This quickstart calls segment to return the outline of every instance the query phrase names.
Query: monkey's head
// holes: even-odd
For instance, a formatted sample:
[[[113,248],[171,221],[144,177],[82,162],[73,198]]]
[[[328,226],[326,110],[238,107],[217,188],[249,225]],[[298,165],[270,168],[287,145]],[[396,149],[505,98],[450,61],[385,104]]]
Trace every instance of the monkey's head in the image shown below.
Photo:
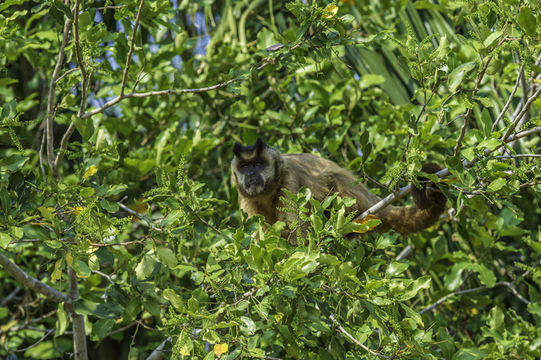
[[[246,146],[236,143],[233,149],[234,157],[231,164],[233,178],[237,185],[239,192],[246,197],[253,197],[270,194],[278,188],[280,184],[281,172],[283,162],[279,151],[268,146],[265,142],[258,138],[255,144],[250,146]]]

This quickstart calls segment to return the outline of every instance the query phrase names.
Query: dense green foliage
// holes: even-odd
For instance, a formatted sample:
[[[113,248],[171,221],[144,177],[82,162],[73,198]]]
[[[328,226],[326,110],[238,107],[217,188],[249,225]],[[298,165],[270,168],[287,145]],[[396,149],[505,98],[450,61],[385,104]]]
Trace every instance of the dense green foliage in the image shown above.
[[[0,358],[68,358],[73,355],[72,304],[59,303],[16,279],[5,261],[14,262],[29,275],[70,297],[68,267],[77,273],[78,299],[74,301],[75,312],[84,316],[90,359],[112,350],[117,358],[144,359],[165,340],[165,358],[369,359],[376,356],[417,359],[537,359],[541,357],[541,195],[539,163],[541,93],[541,6],[538,0],[390,1],[343,0],[339,2],[195,1],[170,2],[157,0],[67,1],[4,0],[0,5],[0,261]],[[264,230],[262,218],[245,218],[238,209],[236,190],[231,187],[229,165],[235,140],[250,145],[258,136],[285,152],[315,152],[351,169],[381,197],[417,179],[422,164],[434,161],[452,172],[440,185],[448,199],[448,214],[425,232],[404,238],[394,233],[351,235],[355,215],[346,211],[351,200],[332,196],[320,204],[306,191],[291,195],[289,208],[310,224],[310,232],[294,246],[279,236],[284,223]],[[171,89],[167,94],[148,93]],[[408,196],[397,203],[409,204]]]

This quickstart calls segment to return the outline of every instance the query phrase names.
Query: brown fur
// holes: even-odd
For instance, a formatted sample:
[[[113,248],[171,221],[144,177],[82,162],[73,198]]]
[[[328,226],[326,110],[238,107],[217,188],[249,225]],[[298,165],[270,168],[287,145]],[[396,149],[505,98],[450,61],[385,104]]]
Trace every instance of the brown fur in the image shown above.
[[[272,224],[279,220],[289,224],[295,221],[294,214],[277,210],[283,206],[280,197],[284,195],[282,189],[286,189],[290,192],[297,193],[302,186],[311,189],[313,198],[322,201],[328,196],[337,192],[343,197],[356,198],[356,202],[351,208],[360,214],[382,199],[372,193],[362,184],[355,184],[356,178],[351,172],[341,167],[332,161],[310,154],[282,154],[258,140],[257,144],[251,147],[242,147],[237,144],[235,148],[235,156],[232,162],[232,177],[239,190],[239,201],[241,209],[250,216],[261,215],[265,217],[267,223]],[[379,232],[384,232],[391,229],[403,235],[420,231],[435,223],[444,209],[446,200],[443,194],[432,183],[432,187],[412,190],[415,205],[410,207],[388,206],[376,214],[382,222],[375,230]],[[243,182],[245,178],[239,166],[243,161],[251,161],[250,159],[259,159],[266,164],[263,177],[267,183],[264,190],[256,194],[248,194]],[[432,173],[440,169],[436,165],[430,164],[424,166],[422,170],[427,173]],[[249,159],[245,160],[244,155]]]

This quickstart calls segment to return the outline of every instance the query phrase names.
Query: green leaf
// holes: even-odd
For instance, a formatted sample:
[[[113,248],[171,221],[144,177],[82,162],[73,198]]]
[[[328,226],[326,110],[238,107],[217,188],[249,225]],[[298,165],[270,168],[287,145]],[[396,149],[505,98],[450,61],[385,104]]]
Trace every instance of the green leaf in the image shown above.
[[[477,271],[479,274],[479,278],[482,284],[486,285],[488,287],[492,287],[494,286],[496,282],[496,278],[493,272],[484,265],[482,264],[476,264],[475,266],[471,266],[471,270]]]
[[[527,35],[532,36],[536,36],[537,25],[537,21],[531,10],[528,6],[521,6],[518,17],[518,22]]]
[[[70,8],[66,5],[60,0],[54,0],[54,6],[59,10],[64,13],[65,16],[73,20],[73,14]]]
[[[409,267],[409,263],[394,261],[389,264],[389,265],[386,272],[386,277],[392,277],[400,274],[404,272]]]
[[[93,315],[99,318],[104,319],[116,319],[118,315],[122,314],[122,309],[120,305],[115,303],[98,303],[88,300],[84,299],[80,299],[75,302],[75,310],[77,314],[86,315]]]
[[[148,278],[153,273],[155,264],[155,259],[154,257],[147,254],[148,255],[144,255],[142,259],[139,263],[135,268],[135,273],[138,280],[144,280]]]
[[[452,360],[472,360],[483,359],[487,354],[483,351],[480,350],[476,348],[464,348],[460,350],[453,356]]]
[[[95,336],[97,340],[100,340],[106,337],[113,326],[115,322],[115,319],[100,319],[93,324],[92,328],[92,332]]]
[[[14,172],[22,168],[26,162],[29,158],[25,156],[13,154],[3,158],[4,159],[0,159],[0,171],[9,171]]]
[[[538,316],[541,317],[541,302],[533,302],[529,304],[528,304],[527,308],[530,313]]]
[[[497,191],[504,187],[506,185],[507,181],[507,180],[503,178],[499,178],[494,180],[487,186],[487,190],[493,192]]]
[[[178,261],[176,257],[176,256],[171,249],[167,248],[160,247],[158,250],[157,255],[158,259],[168,267],[171,269],[178,265]]]
[[[448,77],[448,85],[450,93],[455,93],[458,88],[464,80],[467,74],[469,74],[476,66],[477,62],[471,61],[473,62],[468,62],[460,65],[451,72]]]
[[[20,5],[28,1],[29,0],[5,0],[0,6],[0,12],[6,9],[11,6],[16,5]]]
[[[96,189],[96,195],[102,197],[107,197],[116,195],[120,194],[129,188],[126,184],[121,184],[113,185],[103,184]]]
[[[4,249],[7,248],[7,247],[11,241],[11,237],[8,233],[2,232],[0,232],[0,247]]]
[[[280,276],[284,278],[288,281],[293,281],[301,278],[306,276],[317,268],[318,264],[317,260],[319,256],[316,252],[309,255],[303,252],[296,252],[287,259],[276,265],[276,268]]]
[[[462,275],[463,271],[469,268],[469,264],[464,262],[458,263],[453,266],[449,272],[445,275],[444,280],[446,287],[449,291],[453,291],[457,289],[462,283]]]
[[[483,43],[483,44],[485,47],[489,47],[495,43],[495,41],[499,39],[503,34],[503,32],[499,30],[492,32],[485,40]]]
[[[180,312],[185,310],[185,307],[184,302],[181,296],[171,289],[168,289],[164,290],[163,295],[173,306],[176,310]]]
[[[363,89],[367,88],[373,85],[379,85],[384,83],[386,79],[382,76],[377,74],[365,74],[365,76],[364,74],[359,82],[359,86],[362,90]]]
[[[490,139],[483,140],[477,147],[478,149],[483,150],[487,149],[492,151],[493,150],[502,145],[501,141],[498,139],[494,138],[490,138]]]
[[[67,328],[69,322],[68,321],[68,315],[64,308],[64,304],[60,303],[58,306],[57,314],[56,329],[55,333],[57,336],[60,335],[64,334],[64,333]]]
[[[241,326],[241,331],[246,335],[252,335],[255,333],[256,329],[256,325],[254,321],[250,318],[245,316],[241,316],[240,319],[244,326]]]
[[[102,208],[110,213],[116,213],[118,210],[119,212],[119,206],[117,202],[112,201],[105,199],[101,199],[100,202],[100,204]]]
[[[185,214],[183,210],[172,210],[161,222],[161,226],[162,226],[166,227],[171,225],[182,216]]]

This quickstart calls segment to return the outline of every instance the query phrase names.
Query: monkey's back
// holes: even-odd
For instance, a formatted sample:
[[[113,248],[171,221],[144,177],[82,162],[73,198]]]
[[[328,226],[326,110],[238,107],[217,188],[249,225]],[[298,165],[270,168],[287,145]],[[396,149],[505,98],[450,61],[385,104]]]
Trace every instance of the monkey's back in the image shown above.
[[[341,167],[333,161],[320,157],[316,155],[303,153],[304,154],[283,154],[282,156],[284,163],[284,177],[283,186],[289,191],[295,193],[302,187],[309,188],[312,192],[314,198],[320,201],[338,191],[342,196],[349,196],[357,199],[357,210],[362,210],[370,203],[378,202],[380,198],[370,192],[361,184],[355,184],[357,178],[349,171]],[[347,189],[354,189],[354,191],[344,191]]]

